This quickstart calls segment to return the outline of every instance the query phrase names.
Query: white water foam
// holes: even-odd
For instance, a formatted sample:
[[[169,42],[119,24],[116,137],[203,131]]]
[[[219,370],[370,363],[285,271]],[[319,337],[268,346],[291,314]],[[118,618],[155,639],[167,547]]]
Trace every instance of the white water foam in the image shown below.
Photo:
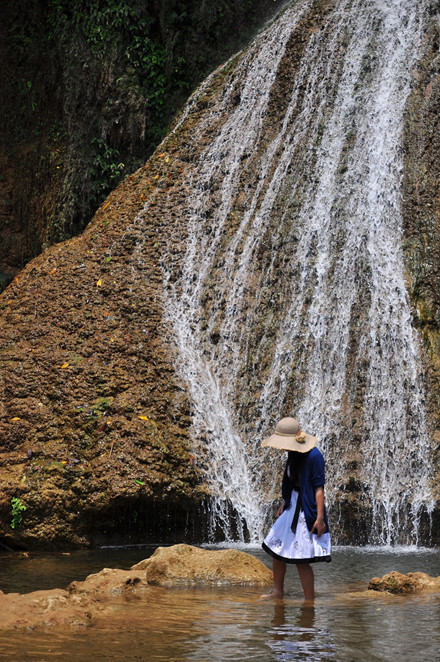
[[[417,337],[413,329],[405,285],[401,235],[401,197],[403,113],[421,40],[424,3],[420,0],[341,0],[306,45],[293,81],[280,130],[268,140],[265,122],[277,73],[292,33],[314,3],[296,2],[244,52],[220,101],[205,113],[197,129],[201,137],[220,118],[227,118],[201,155],[186,186],[189,193],[184,207],[188,219],[186,253],[178,264],[164,259],[165,309],[172,328],[180,373],[190,392],[193,408],[194,437],[212,496],[212,533],[221,531],[226,539],[261,540],[274,490],[267,485],[279,483],[280,460],[270,461],[272,451],[261,451],[258,444],[278,417],[289,395],[292,374],[301,375],[301,385],[291,404],[303,427],[319,435],[327,459],[329,503],[334,504],[341,481],[346,480],[350,440],[339,435],[348,414],[362,422],[362,471],[373,514],[372,540],[381,544],[415,542],[421,511],[432,508],[428,437],[425,424],[423,382]],[[263,308],[266,316],[263,334],[255,347],[254,332]],[[245,170],[248,160],[260,177],[248,187]],[[355,397],[359,381],[363,381],[365,394],[361,408]],[[350,351],[356,337],[357,361],[350,363]],[[368,311],[361,326],[357,315],[361,306]],[[239,89],[239,101],[234,107],[230,102]],[[231,506],[239,516],[232,522]],[[282,281],[276,278],[282,264]]]

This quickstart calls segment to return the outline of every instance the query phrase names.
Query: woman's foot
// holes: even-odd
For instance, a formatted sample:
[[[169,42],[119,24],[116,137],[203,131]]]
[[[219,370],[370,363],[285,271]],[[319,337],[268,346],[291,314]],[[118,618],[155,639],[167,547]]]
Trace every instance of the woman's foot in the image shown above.
[[[261,595],[259,599],[277,599],[282,598],[284,594],[283,591],[273,589],[270,593]]]

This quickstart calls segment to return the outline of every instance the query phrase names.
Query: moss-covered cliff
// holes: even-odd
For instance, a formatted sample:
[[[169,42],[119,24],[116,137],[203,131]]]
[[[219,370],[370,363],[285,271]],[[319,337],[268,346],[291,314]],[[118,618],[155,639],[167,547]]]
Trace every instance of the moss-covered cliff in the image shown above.
[[[87,2],[8,0],[2,4],[2,20],[0,24],[1,89],[0,138],[0,287],[44,247],[77,234],[82,231],[103,199],[126,176],[143,164],[166,132],[172,118],[194,86],[211,70],[243,45],[265,20],[275,12],[283,2],[221,0],[215,3],[176,0],[137,2],[133,0],[111,0]]]
[[[128,177],[110,194],[82,235],[51,247],[25,267],[0,298],[0,436],[0,540],[5,544],[31,547],[97,544],[104,541],[198,538],[204,523],[197,514],[206,494],[204,478],[192,449],[190,404],[186,386],[176,374],[174,353],[163,309],[161,260],[166,256],[177,260],[186,238],[187,220],[182,211],[189,183],[197,180],[197,155],[228,117],[221,115],[206,123],[200,144],[194,130],[206,112],[213,110],[238,62],[232,61],[228,68],[218,68],[201,94],[194,98],[184,122],[166,138],[147,164]],[[434,19],[425,40],[424,58],[419,67],[406,118],[404,197],[404,226],[409,288],[416,322],[424,339],[429,423],[430,431],[438,430],[439,367],[438,248],[440,142],[437,137],[440,96],[438,48],[438,28]],[[369,506],[362,481],[358,422],[349,418],[343,435],[352,442],[344,457],[338,507],[350,541],[354,529],[360,542],[368,542]],[[322,1],[295,27],[271,95],[265,130],[268,141],[279,131],[289,83],[294,77],[306,43],[319,28],[331,3]],[[63,139],[49,166],[61,171],[71,157],[72,177],[78,176],[78,162]],[[42,200],[53,210],[57,203],[51,176],[40,176],[49,193]],[[10,504],[15,497],[26,507],[21,525],[14,521]],[[259,177],[249,153],[245,184],[251,189]],[[265,363],[259,327],[254,328],[257,362]],[[430,534],[432,543],[438,543],[438,508]],[[269,288],[259,301],[275,310]],[[212,206],[218,205],[218,183],[213,183]],[[239,91],[230,97],[230,112],[240,101]],[[233,232],[237,220],[228,217],[227,231]],[[235,209],[241,212],[243,201],[239,195]],[[281,276],[283,265],[279,265],[273,283]],[[26,166],[33,175],[32,158]],[[248,356],[250,370],[256,358]],[[429,522],[423,523],[427,540]],[[210,317],[209,300],[204,313]],[[60,174],[61,187],[67,182]]]
[[[190,453],[188,400],[176,377],[163,339],[164,333],[159,292],[158,241],[166,232],[163,216],[151,217],[151,232],[139,272],[132,259],[138,239],[134,220],[148,196],[162,193],[147,184],[161,162],[157,160],[125,180],[109,198],[83,235],[51,248],[28,265],[2,295],[1,371],[1,536],[6,543],[37,547],[95,544],[104,540],[139,540],[138,535],[172,539],[187,530],[191,536],[199,494],[198,479]],[[22,526],[11,529],[11,498],[19,498],[26,507]],[[175,178],[184,164],[175,164]]]
[[[415,85],[407,107],[405,127],[405,166],[403,182],[403,194],[404,248],[408,273],[408,289],[413,305],[415,327],[419,329],[425,350],[424,358],[427,392],[427,410],[430,429],[434,431],[434,465],[437,471],[433,481],[433,489],[438,503],[440,496],[439,480],[440,456],[440,348],[440,57],[439,53],[440,31],[438,20],[438,10],[433,3],[430,14],[432,18],[424,42],[424,55],[415,72]],[[434,520],[433,529],[438,531],[440,526],[438,510]]]

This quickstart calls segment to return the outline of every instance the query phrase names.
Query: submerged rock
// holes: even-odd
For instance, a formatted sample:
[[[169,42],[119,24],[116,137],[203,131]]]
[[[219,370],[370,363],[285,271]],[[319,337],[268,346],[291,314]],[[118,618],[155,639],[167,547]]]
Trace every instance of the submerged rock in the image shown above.
[[[422,572],[410,572],[407,574],[403,574],[396,571],[393,571],[380,578],[375,577],[371,579],[367,589],[382,592],[387,592],[397,594],[419,593],[426,592],[440,592],[440,576],[434,577]]]
[[[272,583],[272,573],[266,565],[251,555],[235,549],[207,550],[184,544],[179,544],[169,547],[158,547],[151,557],[140,562],[128,570],[111,569],[105,568],[98,573],[90,575],[82,582],[72,582],[68,588],[71,594],[86,594],[95,596],[105,594],[119,595],[132,589],[140,589],[150,586],[158,586],[167,587],[187,585],[264,585]]]

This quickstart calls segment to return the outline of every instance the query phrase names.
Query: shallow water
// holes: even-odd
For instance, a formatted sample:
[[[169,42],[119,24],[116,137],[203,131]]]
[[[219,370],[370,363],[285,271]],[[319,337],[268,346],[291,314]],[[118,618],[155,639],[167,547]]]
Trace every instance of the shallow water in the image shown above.
[[[251,659],[256,662],[294,661],[298,660],[348,662],[356,660],[368,662],[430,660],[440,660],[440,595],[418,597],[380,596],[375,599],[366,599],[348,593],[364,590],[370,578],[394,570],[403,572],[423,571],[436,576],[440,574],[440,554],[438,550],[355,548],[335,548],[332,563],[315,565],[317,595],[314,610],[303,606],[295,568],[288,568],[285,599],[276,603],[260,601],[261,588],[171,589],[153,588],[146,598],[116,605],[103,623],[87,628],[50,629],[21,633],[0,633],[0,658],[14,662],[108,660],[190,662],[225,662]],[[25,592],[42,588],[65,587],[69,582],[106,567],[126,568],[151,554],[154,548],[131,548],[71,552],[68,556],[61,553],[0,556],[0,586],[4,592]],[[257,548],[244,548],[269,564],[271,560]]]

